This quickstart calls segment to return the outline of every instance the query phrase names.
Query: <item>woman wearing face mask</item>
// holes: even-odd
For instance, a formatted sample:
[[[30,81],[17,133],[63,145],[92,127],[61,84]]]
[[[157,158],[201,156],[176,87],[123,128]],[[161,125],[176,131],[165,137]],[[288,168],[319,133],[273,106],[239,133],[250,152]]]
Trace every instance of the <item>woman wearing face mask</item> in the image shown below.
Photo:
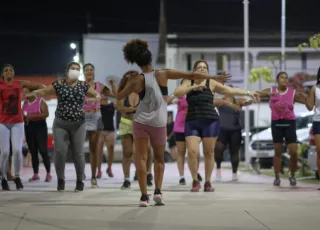
[[[191,192],[197,192],[200,190],[201,186],[197,176],[198,169],[197,164],[197,157],[199,154],[199,145],[202,140],[205,166],[205,179],[204,192],[213,192],[214,190],[211,184],[211,177],[214,165],[214,148],[220,129],[219,116],[217,112],[214,108],[214,92],[221,94],[238,95],[245,96],[250,96],[254,98],[259,97],[258,93],[247,91],[241,89],[228,87],[211,80],[197,79],[195,80],[184,80],[181,86],[175,89],[174,93],[176,97],[182,97],[186,95],[186,97],[188,104],[188,109],[186,117],[185,128],[186,143],[188,152],[188,164],[193,180]],[[209,70],[207,62],[200,60],[195,63],[193,69],[195,73],[200,73],[207,75]]]
[[[157,205],[164,205],[161,191],[164,169],[164,154],[166,143],[167,104],[167,97],[168,93],[167,86],[168,79],[179,79],[183,78],[190,79],[204,79],[219,78],[225,80],[229,78],[225,76],[210,76],[206,74],[198,73],[188,73],[171,70],[154,70],[152,64],[152,56],[146,41],[135,39],[128,42],[123,49],[125,59],[129,63],[136,63],[142,70],[142,74],[134,74],[126,75],[120,83],[116,99],[121,100],[125,98],[133,92],[139,93],[140,101],[133,119],[133,134],[136,153],[134,158],[138,175],[138,180],[141,193],[140,206],[145,207],[149,205],[149,198],[147,194],[146,173],[146,162],[148,150],[148,143],[150,138],[150,140],[154,155],[154,171],[155,189],[153,199]],[[218,81],[215,85],[216,88],[225,89]],[[226,93],[231,92],[228,89]]]
[[[98,101],[94,98],[90,98],[86,96],[84,102],[83,107],[85,114],[85,120],[86,130],[89,136],[89,141],[90,161],[92,177],[91,178],[91,187],[93,188],[97,187],[96,173],[97,173],[99,151],[97,147],[99,143],[100,135],[100,130],[104,127],[98,127],[99,121],[101,118],[100,106],[101,108],[100,100]],[[99,95],[109,96],[111,95],[110,91],[106,86],[99,82],[94,82],[94,77],[95,69],[93,64],[88,63],[83,66],[85,78],[85,82],[91,87],[95,89],[95,91],[99,93]]]
[[[32,164],[34,175],[30,178],[30,182],[39,180],[40,178],[38,174],[39,172],[39,162],[38,153],[40,153],[47,173],[46,175],[45,182],[50,182],[52,178],[50,172],[51,164],[49,156],[47,147],[48,137],[48,131],[47,126],[46,119],[49,115],[47,103],[41,98],[26,98],[24,97],[31,91],[25,88],[23,91],[23,97],[27,100],[25,100],[22,107],[25,123],[25,134],[27,145],[31,154],[32,158]]]
[[[306,104],[307,109],[310,111],[314,109],[313,121],[312,128],[313,133],[316,146],[317,156],[317,160],[318,174],[320,177],[320,67],[319,67],[317,75],[317,80],[316,85],[311,88]]]
[[[44,88],[46,86],[36,83],[14,80],[15,71],[12,65],[6,64],[2,69],[1,73],[3,78],[0,81],[0,109],[1,107],[0,116],[0,147],[1,151],[0,160],[0,166],[2,174],[2,179],[1,184],[3,190],[10,190],[7,180],[8,159],[10,154],[10,137],[12,144],[12,151],[14,162],[14,180],[17,190],[24,189],[20,177],[20,172],[22,165],[23,158],[22,155],[22,147],[24,135],[24,130],[23,113],[21,108],[22,92],[23,87],[33,90]]]
[[[274,87],[265,89],[261,92],[259,92],[261,97],[271,96],[270,94],[276,94],[271,97],[270,98],[271,118],[272,122],[271,125],[271,129],[273,140],[275,152],[274,159],[274,167],[275,175],[274,186],[280,186],[281,181],[279,176],[281,168],[281,162],[283,150],[283,139],[285,139],[286,143],[290,156],[290,170],[291,174],[289,180],[291,186],[295,186],[297,182],[294,175],[297,168],[298,157],[297,152],[297,146],[296,123],[296,117],[294,111],[294,102],[305,104],[308,96],[303,93],[294,91],[295,89],[288,87],[288,76],[286,72],[279,72],[276,78],[277,83],[277,87]]]
[[[85,163],[85,159],[83,149],[86,133],[85,120],[85,116],[83,108],[85,97],[87,95],[97,99],[99,102],[100,96],[88,83],[78,80],[80,73],[80,63],[72,62],[67,65],[67,78],[53,82],[52,84],[43,89],[35,91],[26,96],[31,96],[41,97],[50,96],[56,94],[58,102],[53,125],[53,131],[55,146],[54,144],[55,155],[54,159],[58,182],[57,190],[62,192],[65,188],[65,164],[69,146],[74,157],[74,162],[76,170],[77,178],[75,191],[83,191],[84,186],[83,182]]]

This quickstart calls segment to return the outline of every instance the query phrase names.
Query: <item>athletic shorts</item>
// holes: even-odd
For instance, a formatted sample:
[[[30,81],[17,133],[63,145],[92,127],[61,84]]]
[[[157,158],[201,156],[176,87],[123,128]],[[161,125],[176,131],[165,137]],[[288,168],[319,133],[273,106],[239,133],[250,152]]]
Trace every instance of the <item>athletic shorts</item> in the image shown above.
[[[216,137],[219,135],[220,127],[220,121],[218,120],[195,120],[191,121],[186,121],[185,124],[185,135],[186,137],[191,136],[196,136],[202,138],[209,138]]]
[[[101,131],[101,135],[100,138],[104,141],[110,141],[115,142],[116,140],[116,135],[115,131]]]
[[[145,138],[149,138],[152,147],[155,147],[167,144],[166,143],[167,135],[167,128],[166,126],[162,127],[156,127],[145,124],[139,123],[135,121],[133,121],[132,126],[133,135],[134,139]]]
[[[121,117],[119,125],[119,133],[121,136],[126,135],[132,135],[132,120],[124,118]]]
[[[284,139],[287,145],[289,144],[296,143],[297,143],[296,126],[296,121],[294,120],[273,120],[271,123],[271,129],[272,133],[273,143],[279,143],[283,144]]]
[[[98,111],[93,113],[87,112],[85,114],[85,123],[86,131],[98,131],[100,129],[99,125],[101,122],[101,115],[100,111]]]
[[[176,142],[185,142],[185,133],[175,132],[175,138]]]
[[[320,122],[319,121],[315,121],[312,123],[312,127],[313,135],[319,135],[320,133]]]

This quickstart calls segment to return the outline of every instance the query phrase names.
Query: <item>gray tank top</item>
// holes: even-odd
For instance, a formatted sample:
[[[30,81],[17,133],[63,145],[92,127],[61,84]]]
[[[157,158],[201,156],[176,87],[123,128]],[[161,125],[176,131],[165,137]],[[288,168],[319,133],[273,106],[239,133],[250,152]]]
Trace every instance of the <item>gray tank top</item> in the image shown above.
[[[157,80],[155,76],[155,71],[148,73],[143,73],[145,82],[145,94],[143,99],[140,99],[140,102],[134,115],[134,121],[144,124],[156,127],[165,127],[167,123],[167,104],[164,99],[159,86]]]

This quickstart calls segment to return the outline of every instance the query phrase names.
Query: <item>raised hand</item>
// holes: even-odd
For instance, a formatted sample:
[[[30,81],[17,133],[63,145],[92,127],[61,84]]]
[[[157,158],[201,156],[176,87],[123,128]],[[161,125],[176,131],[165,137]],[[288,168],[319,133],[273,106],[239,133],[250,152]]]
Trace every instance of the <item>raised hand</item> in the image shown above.
[[[230,80],[232,76],[228,74],[224,73],[222,75],[218,75],[212,76],[212,80],[213,79],[221,83],[224,83]]]
[[[250,96],[253,100],[255,102],[260,102],[260,97],[258,92],[252,91],[248,91],[248,96]]]

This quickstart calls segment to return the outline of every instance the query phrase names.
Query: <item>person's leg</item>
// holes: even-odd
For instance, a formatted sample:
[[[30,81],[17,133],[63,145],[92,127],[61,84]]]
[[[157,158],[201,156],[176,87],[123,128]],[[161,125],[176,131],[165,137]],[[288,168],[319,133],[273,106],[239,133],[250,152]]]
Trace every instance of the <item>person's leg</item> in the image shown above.
[[[4,190],[10,190],[10,188],[7,181],[8,160],[10,153],[10,131],[5,125],[1,124],[0,125],[0,148],[1,152],[0,157],[0,165],[2,177],[2,181],[1,182],[3,191]]]
[[[147,192],[147,188],[146,167],[147,155],[148,151],[149,135],[146,130],[146,125],[137,122],[133,122],[132,127],[133,135],[134,139],[135,153],[134,158],[138,181],[141,193],[140,204],[140,206],[144,207],[148,206],[149,202],[149,198]]]
[[[37,126],[32,124],[29,124],[24,126],[25,128],[25,136],[27,145],[30,153],[32,157],[31,159],[33,171],[34,175],[29,179],[30,183],[32,181],[36,181],[40,179],[38,174],[39,172],[39,166],[38,149],[37,142],[38,142],[37,138],[38,128]]]
[[[180,177],[179,182],[180,185],[186,185],[186,183],[184,175],[185,153],[186,155],[186,146],[184,133],[175,133],[176,138],[177,152],[177,165]]]
[[[317,156],[317,162],[318,174],[320,178],[320,124],[319,126],[319,134],[316,134],[314,137],[316,146]],[[319,191],[320,189],[320,188],[318,189]]]
[[[228,132],[223,130],[220,130],[220,131],[215,147],[214,152],[214,156],[216,163],[217,167],[216,174],[216,178],[218,181],[221,180],[221,164],[223,160],[224,154],[224,152],[228,143]]]
[[[133,153],[133,138],[131,134],[121,135],[121,140],[123,152],[122,165],[124,177],[124,181],[122,186],[121,189],[130,189],[131,187],[130,176],[130,172],[131,160]]]
[[[14,174],[15,176],[14,181],[16,185],[16,189],[18,190],[23,189],[23,186],[20,177],[20,173],[23,162],[22,150],[22,146],[24,137],[24,123],[17,123],[12,126],[11,130],[11,134],[12,150],[14,162]]]
[[[214,152],[216,141],[220,131],[220,120],[216,120],[208,124],[203,124],[205,125],[201,130],[201,134],[203,145],[204,160],[205,166],[205,178],[204,191],[207,192],[213,192],[214,190],[212,187],[211,182],[211,178],[214,166]]]
[[[274,146],[275,153],[273,161],[274,172],[275,174],[274,186],[280,186],[281,181],[280,180],[281,163],[283,150],[283,141],[284,135],[283,128],[278,126],[277,125],[276,123],[272,123],[271,125],[271,129]]]
[[[98,170],[97,175],[97,179],[100,179],[102,176],[102,169],[103,155],[103,151],[104,143],[106,135],[106,131],[100,131],[100,136],[98,140],[97,149],[97,166]]]
[[[297,182],[296,181],[295,177],[295,173],[297,169],[298,163],[298,148],[297,141],[298,141],[296,133],[296,125],[295,121],[292,121],[289,126],[285,130],[285,138],[289,154],[290,154],[290,170],[291,176],[290,174],[289,181],[291,186],[295,186]]]
[[[50,182],[52,179],[52,177],[50,173],[51,171],[51,163],[48,151],[48,145],[47,147],[48,139],[48,132],[47,125],[45,121],[44,121],[40,123],[39,124],[38,131],[36,135],[36,138],[38,149],[41,155],[47,174],[45,180],[45,182]]]
[[[70,135],[68,129],[69,125],[68,122],[63,121],[56,119],[54,121],[52,131],[53,129],[54,143],[54,161],[56,173],[58,181],[57,190],[62,192],[65,188],[65,165],[70,145]]]
[[[112,170],[112,164],[114,160],[114,147],[116,139],[115,132],[108,132],[108,136],[106,141],[107,149],[108,154],[107,161],[108,166],[106,171],[109,177],[114,177]]]
[[[84,186],[83,181],[84,177],[85,161],[85,157],[83,152],[83,148],[85,140],[86,134],[86,128],[84,122],[83,124],[79,123],[80,124],[76,124],[76,127],[72,129],[71,134],[71,139],[70,137],[71,142],[72,150],[74,158],[75,170],[76,168],[77,181],[75,191],[83,191]]]
[[[242,138],[241,134],[241,130],[236,130],[238,131],[234,131],[230,132],[230,140],[229,149],[231,157],[232,172],[233,174],[232,179],[233,181],[237,181],[238,180],[237,173],[240,159],[239,158],[239,153],[241,146],[241,142]]]
[[[92,188],[96,188],[97,186],[96,174],[98,163],[98,142],[100,142],[100,132],[96,131],[90,131],[89,138],[89,145],[90,155],[91,173],[92,173],[91,178],[91,186]]]
[[[150,140],[149,138],[148,151],[148,155],[146,164],[147,172],[147,184],[149,187],[153,186],[152,179],[153,181],[152,169],[152,165],[154,160],[153,153],[151,147]]]

